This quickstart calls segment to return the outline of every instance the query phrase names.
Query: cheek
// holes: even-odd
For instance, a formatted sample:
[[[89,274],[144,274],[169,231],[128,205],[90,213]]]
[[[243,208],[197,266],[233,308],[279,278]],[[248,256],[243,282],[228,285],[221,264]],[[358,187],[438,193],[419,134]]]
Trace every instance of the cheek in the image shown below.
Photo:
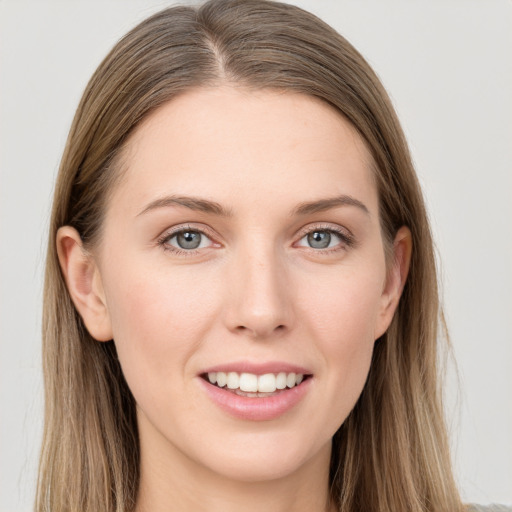
[[[325,421],[330,423],[332,432],[337,430],[353,408],[365,384],[369,371],[375,339],[375,329],[378,322],[382,287],[381,273],[374,270],[342,275],[321,286],[321,281],[317,283],[316,292],[309,293],[307,299],[302,300],[309,313],[302,316],[307,319],[310,336],[317,340],[317,346],[323,358],[323,376],[326,393],[325,409],[329,416]]]
[[[324,279],[317,279],[315,286],[302,286],[307,293],[302,294],[302,308],[308,312],[306,316],[311,322],[311,328],[318,332],[329,348],[329,352],[337,353],[344,347],[357,350],[360,345],[368,342],[373,344],[375,329],[378,324],[384,273],[371,267],[359,269],[355,271],[340,271],[338,275],[332,273]]]
[[[187,362],[201,343],[213,320],[211,295],[199,286],[198,279],[189,273],[185,276],[176,271],[171,275],[161,269],[154,269],[150,272],[130,271],[135,265],[124,264],[124,268],[119,267],[105,273],[111,277],[106,287],[107,301],[116,346],[125,377],[134,395],[151,392],[151,386],[158,382],[174,386],[187,370]]]
[[[106,275],[110,277],[106,287],[107,302],[113,325],[114,333],[126,335],[143,343],[148,334],[152,333],[151,340],[163,340],[171,334],[175,336],[179,333],[183,340],[190,339],[190,335],[200,326],[200,320],[204,318],[204,311],[208,310],[210,299],[207,287],[202,286],[202,280],[199,273],[171,270],[161,263],[150,267],[146,261],[138,262],[135,257],[133,262],[127,261],[121,266],[107,270]]]

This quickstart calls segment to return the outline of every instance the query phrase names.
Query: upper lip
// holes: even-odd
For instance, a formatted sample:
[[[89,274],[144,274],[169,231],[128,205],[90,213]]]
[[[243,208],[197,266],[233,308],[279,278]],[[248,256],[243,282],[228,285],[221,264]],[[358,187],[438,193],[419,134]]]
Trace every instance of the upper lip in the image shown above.
[[[249,373],[259,375],[270,373],[279,373],[281,372],[308,375],[312,374],[307,368],[287,362],[277,361],[260,362],[242,361],[237,361],[235,362],[221,363],[205,369],[199,374],[203,374],[217,372],[224,372]]]

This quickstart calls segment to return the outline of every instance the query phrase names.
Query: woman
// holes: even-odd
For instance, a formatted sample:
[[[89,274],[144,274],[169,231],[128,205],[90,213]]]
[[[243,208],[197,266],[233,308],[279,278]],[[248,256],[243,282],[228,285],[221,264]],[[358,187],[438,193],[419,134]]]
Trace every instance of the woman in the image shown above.
[[[436,368],[439,306],[432,242],[423,202],[403,135],[386,93],[368,65],[349,43],[318,19],[296,8],[274,2],[211,1],[200,8],[169,8],[143,22],[120,41],[96,71],[82,98],[69,136],[55,192],[46,275],[44,329],[46,416],[37,510],[262,510],[463,510],[451,473]]]

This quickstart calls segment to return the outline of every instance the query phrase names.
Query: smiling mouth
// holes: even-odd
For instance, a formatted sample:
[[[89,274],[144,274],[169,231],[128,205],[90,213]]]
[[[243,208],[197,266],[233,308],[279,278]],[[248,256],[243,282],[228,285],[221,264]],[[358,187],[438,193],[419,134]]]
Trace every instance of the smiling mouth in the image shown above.
[[[304,381],[311,377],[311,375],[281,372],[258,375],[250,373],[224,372],[211,372],[200,375],[201,377],[212,385],[233,393],[237,395],[252,398],[258,398],[271,397],[298,386]]]

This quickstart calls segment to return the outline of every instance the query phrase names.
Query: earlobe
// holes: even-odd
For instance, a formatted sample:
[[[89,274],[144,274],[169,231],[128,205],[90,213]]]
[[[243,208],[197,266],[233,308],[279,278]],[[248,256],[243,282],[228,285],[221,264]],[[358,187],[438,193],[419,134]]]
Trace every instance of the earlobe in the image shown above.
[[[63,226],[58,230],[56,242],[59,261],[70,296],[87,329],[93,338],[99,341],[109,341],[113,338],[110,318],[106,302],[101,276],[97,265],[93,257],[84,249],[80,235],[75,229],[69,226]]]
[[[381,307],[375,339],[381,336],[386,331],[390,324],[396,309],[408,276],[412,250],[412,236],[408,227],[402,226],[397,232],[393,244],[393,249],[392,260],[389,268],[387,274],[386,282],[381,297]]]

